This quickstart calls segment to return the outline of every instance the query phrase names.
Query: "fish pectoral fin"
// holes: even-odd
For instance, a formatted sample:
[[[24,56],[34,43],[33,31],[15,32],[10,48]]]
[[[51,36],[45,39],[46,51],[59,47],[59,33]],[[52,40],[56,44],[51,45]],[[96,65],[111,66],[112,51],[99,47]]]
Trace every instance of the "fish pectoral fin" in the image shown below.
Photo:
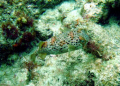
[[[47,54],[45,53],[41,53],[37,55],[43,60],[45,60],[45,58]]]
[[[68,45],[68,56],[71,57],[71,51],[75,50],[76,48],[76,47],[72,45]]]
[[[76,48],[76,47],[72,45],[68,45],[68,52],[71,51],[75,50]]]
[[[39,44],[39,49],[40,51],[42,47],[45,42],[41,41]]]
[[[33,53],[30,57],[30,59],[33,60],[31,61],[35,63],[35,58],[36,60],[37,53]]]

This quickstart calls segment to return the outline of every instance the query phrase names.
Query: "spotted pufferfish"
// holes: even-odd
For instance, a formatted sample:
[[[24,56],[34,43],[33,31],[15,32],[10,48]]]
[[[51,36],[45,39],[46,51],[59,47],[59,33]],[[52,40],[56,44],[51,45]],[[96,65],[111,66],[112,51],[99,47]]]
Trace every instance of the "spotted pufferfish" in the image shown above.
[[[73,29],[70,31],[68,31],[60,34],[56,36],[54,36],[46,41],[40,42],[39,47],[39,53],[48,55],[51,54],[58,54],[68,52],[74,50],[76,50],[80,48],[85,47],[89,40],[89,36],[87,34],[85,30],[81,29]]]

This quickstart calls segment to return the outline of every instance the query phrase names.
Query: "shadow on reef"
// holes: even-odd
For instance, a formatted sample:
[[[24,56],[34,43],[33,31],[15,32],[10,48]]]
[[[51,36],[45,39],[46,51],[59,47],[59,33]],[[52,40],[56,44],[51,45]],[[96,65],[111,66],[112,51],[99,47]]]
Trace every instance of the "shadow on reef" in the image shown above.
[[[35,31],[36,34],[33,38],[32,40],[32,36],[29,32],[29,35],[28,33],[24,33],[27,34],[21,38],[20,41],[19,41],[12,45],[8,43],[9,44],[1,44],[0,47],[0,65],[3,64],[12,65],[14,62],[14,60],[9,60],[9,56],[16,53],[17,54],[19,54],[23,52],[29,53],[33,47],[37,46],[39,43],[41,39],[42,41],[46,40],[51,37],[53,36],[51,34],[50,36],[43,38],[45,37],[41,37],[41,35],[37,32]]]
[[[38,3],[36,4],[39,8],[42,14],[43,13],[44,13],[46,9],[53,8],[57,5],[63,2],[64,1],[75,1],[73,0],[55,0],[57,1],[53,0],[52,2],[52,0],[47,2],[44,0],[40,0],[36,2]]]
[[[28,49],[34,47],[30,44],[28,45],[20,46],[16,48],[15,48],[10,45],[1,45],[0,48],[0,65],[3,64],[12,65],[14,62],[14,60],[9,60],[9,56],[15,53],[20,54],[18,53],[26,52],[31,49]],[[32,42],[31,41],[31,43],[32,43]]]
[[[44,39],[45,40],[46,40],[51,37],[52,37],[53,34],[51,34],[47,37],[45,37],[41,36],[42,32],[41,34],[36,31],[35,31],[33,23],[33,19],[32,19],[25,17],[26,21],[27,22],[23,22],[20,17],[19,21],[17,21],[18,28],[10,22],[3,23],[1,29],[2,27],[2,34],[5,39],[4,42],[6,42],[2,44],[1,42],[0,45],[0,64],[4,63],[9,64],[11,63],[8,60],[9,55],[16,53],[20,53],[29,50],[38,43],[39,43],[39,41]]]
[[[115,0],[114,3],[110,2],[106,2],[106,3],[103,8],[104,9],[102,9],[104,14],[103,15],[99,20],[97,23],[103,25],[105,25],[109,23],[109,19],[112,17],[113,18],[120,23],[120,10],[119,12],[120,6],[120,0]]]

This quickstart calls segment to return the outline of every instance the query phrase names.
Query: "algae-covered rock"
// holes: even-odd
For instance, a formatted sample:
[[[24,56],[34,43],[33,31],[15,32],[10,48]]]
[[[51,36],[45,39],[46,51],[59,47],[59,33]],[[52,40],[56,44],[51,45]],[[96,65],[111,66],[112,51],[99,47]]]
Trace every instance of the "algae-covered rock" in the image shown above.
[[[89,19],[89,18],[95,22],[97,22],[101,17],[103,13],[102,9],[100,9],[102,8],[98,6],[98,3],[96,3],[90,2],[92,3],[87,3],[84,5],[83,12],[82,14],[85,19]]]
[[[34,0],[27,1],[29,0],[1,0],[0,3],[0,15],[1,13],[0,20],[0,26],[1,44],[1,53],[0,52],[1,60],[5,60],[9,54],[9,53],[16,52],[16,51],[19,52],[26,50],[29,47],[27,46],[31,46],[35,43],[32,43],[34,39],[36,41],[37,36],[38,38],[37,42],[39,39],[44,40],[45,40],[52,36],[52,31],[49,30],[49,28],[46,30],[42,30],[42,32],[38,33],[40,32],[35,31],[35,27],[34,25],[37,21],[38,15],[40,15],[43,8],[39,8],[39,6],[37,6],[38,2],[45,2],[44,6],[45,5],[50,4],[46,1]],[[50,1],[51,3],[55,1]],[[47,35],[43,34],[46,33],[47,33]],[[6,54],[2,54],[3,52]],[[5,59],[3,58],[6,57]],[[43,6],[43,3],[42,4]],[[55,6],[55,3],[54,4]],[[38,34],[39,33],[39,36]]]

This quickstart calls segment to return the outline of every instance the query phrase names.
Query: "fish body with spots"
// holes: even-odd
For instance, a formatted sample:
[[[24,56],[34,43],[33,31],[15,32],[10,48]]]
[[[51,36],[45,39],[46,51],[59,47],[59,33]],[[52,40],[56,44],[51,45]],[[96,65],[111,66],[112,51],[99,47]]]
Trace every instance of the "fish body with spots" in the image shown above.
[[[73,29],[73,30],[62,33],[56,36],[54,36],[46,41],[45,41],[41,43],[40,42],[39,49],[40,47],[39,52],[40,53],[46,53],[47,55],[50,54],[57,54],[64,53],[69,51],[76,50],[82,47],[85,47],[89,40],[89,36],[87,34],[85,30],[79,29]]]

